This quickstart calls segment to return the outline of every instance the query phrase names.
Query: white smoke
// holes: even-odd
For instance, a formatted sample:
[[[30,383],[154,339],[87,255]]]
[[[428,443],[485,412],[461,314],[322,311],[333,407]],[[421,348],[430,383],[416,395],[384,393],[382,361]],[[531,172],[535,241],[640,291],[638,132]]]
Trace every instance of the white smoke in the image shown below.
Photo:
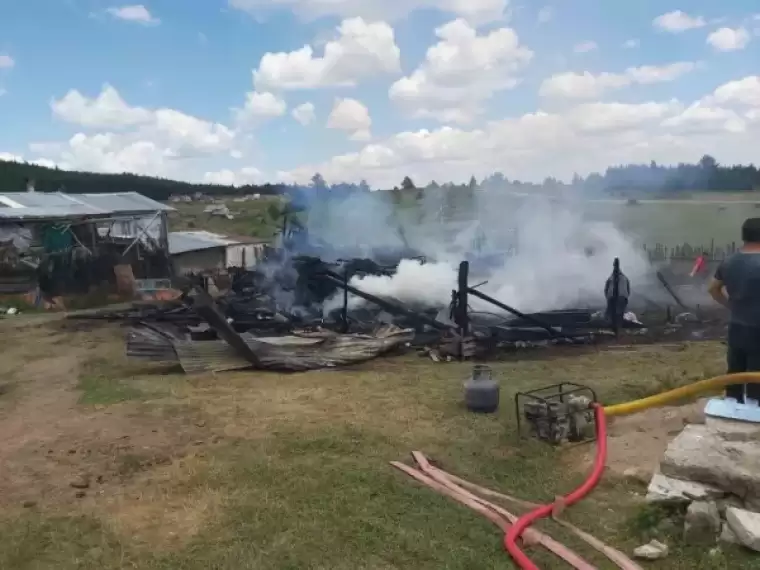
[[[399,264],[396,272],[393,276],[379,275],[356,276],[350,279],[350,285],[364,292],[383,298],[391,298],[405,303],[438,306],[449,302],[452,289],[456,288],[457,280],[457,270],[453,265],[443,262],[434,262],[424,264],[418,260],[404,259]],[[343,295],[341,291],[326,301],[324,305],[325,314],[337,308],[342,307]],[[361,298],[349,294],[349,309],[353,309],[363,305],[365,301]]]
[[[524,203],[513,218],[516,242],[515,255],[510,257],[489,276],[489,283],[483,287],[484,292],[523,311],[534,311],[589,306],[600,306],[604,304],[604,284],[611,274],[613,259],[620,258],[622,272],[631,280],[632,287],[643,282],[650,269],[648,260],[642,250],[610,221],[597,221],[587,218],[577,204],[556,203],[541,200]]]
[[[545,197],[516,197],[507,192],[478,190],[467,221],[441,222],[438,207],[429,202],[440,200],[440,194],[424,192],[422,206],[417,214],[394,215],[389,192],[376,192],[354,196],[343,203],[331,204],[328,215],[320,215],[320,224],[338,243],[381,247],[408,245],[424,254],[430,261],[424,265],[414,260],[403,260],[394,276],[368,276],[352,278],[351,285],[368,293],[409,303],[443,307],[450,302],[452,289],[457,288],[457,270],[459,262],[465,258],[491,256],[498,260],[495,267],[485,270],[472,263],[470,284],[488,280],[479,290],[522,311],[529,312],[577,307],[600,307],[604,305],[604,284],[611,273],[614,258],[620,258],[622,272],[631,280],[632,289],[651,284],[651,267],[642,248],[620,230],[613,219],[599,220],[590,215],[582,201],[549,199]],[[342,305],[341,294],[327,301],[325,308],[327,312]],[[471,297],[471,305],[475,308],[493,311],[493,307]],[[365,301],[349,295],[349,306],[354,309]]]

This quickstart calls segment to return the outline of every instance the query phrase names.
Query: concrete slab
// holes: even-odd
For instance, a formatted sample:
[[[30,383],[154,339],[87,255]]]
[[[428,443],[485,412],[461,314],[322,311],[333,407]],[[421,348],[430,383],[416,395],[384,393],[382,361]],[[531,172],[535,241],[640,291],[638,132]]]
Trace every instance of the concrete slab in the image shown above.
[[[727,525],[740,544],[753,550],[760,552],[760,514],[736,508],[729,508],[726,513],[726,521]]]
[[[728,432],[712,429],[706,425],[689,425],[670,443],[660,464],[661,473],[669,477],[709,485],[735,495],[742,499],[749,508],[760,508],[760,442],[750,439],[734,441],[731,435],[736,431]]]
[[[647,490],[646,501],[649,503],[659,504],[664,503],[676,503],[685,504],[695,501],[705,501],[721,499],[726,496],[726,492],[716,487],[672,478],[664,475],[658,472],[654,474],[650,482]]]
[[[730,441],[757,441],[760,445],[760,424],[740,421],[722,419],[708,416],[705,420],[705,427],[709,430],[719,435],[724,439]]]

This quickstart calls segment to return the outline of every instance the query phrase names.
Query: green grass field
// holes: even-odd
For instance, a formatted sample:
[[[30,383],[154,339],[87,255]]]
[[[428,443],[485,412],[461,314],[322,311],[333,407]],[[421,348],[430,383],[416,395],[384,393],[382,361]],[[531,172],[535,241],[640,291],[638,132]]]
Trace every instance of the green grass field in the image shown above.
[[[598,219],[607,219],[618,221],[622,230],[649,246],[659,243],[672,247],[686,243],[696,246],[701,245],[708,246],[713,239],[717,248],[740,240],[740,226],[747,217],[760,216],[760,209],[753,204],[740,203],[678,202],[666,202],[643,202],[632,205],[597,203],[590,204],[588,210],[591,216]]]
[[[283,202],[279,197],[262,197],[261,199],[242,202],[236,202],[231,199],[224,200],[234,218],[232,220],[203,213],[208,204],[198,203],[174,203],[170,205],[178,210],[170,215],[170,231],[195,230],[203,230],[225,234],[265,239],[269,239],[276,233],[280,226],[279,212]]]
[[[408,570],[514,569],[503,549],[501,532],[478,515],[429,490],[393,469],[387,462],[407,459],[410,451],[420,449],[451,472],[494,489],[534,501],[549,501],[580,483],[589,468],[594,448],[587,445],[556,449],[544,443],[517,439],[511,398],[516,391],[561,381],[582,382],[595,388],[606,403],[636,398],[709,376],[722,366],[722,346],[708,342],[678,350],[645,346],[634,351],[569,354],[557,358],[493,363],[494,374],[501,384],[503,405],[495,416],[472,415],[462,407],[462,383],[471,368],[464,363],[438,364],[413,355],[385,358],[352,368],[287,375],[253,372],[195,375],[128,362],[123,355],[123,331],[111,325],[82,330],[65,327],[58,320],[0,322],[0,340],[5,348],[0,371],[14,389],[0,395],[0,506],[0,568],[11,570]],[[670,557],[645,567],[678,570],[760,570],[760,559],[732,546],[689,548],[680,543],[681,514],[645,506],[643,483],[624,474],[626,465],[641,471],[658,458],[669,432],[683,425],[678,411],[669,424],[663,411],[613,423],[609,467],[603,483],[589,498],[563,515],[587,531],[627,552],[654,536],[670,544]],[[540,527],[603,570],[611,564],[550,521]],[[545,570],[561,567],[541,549],[530,548],[531,557]]]
[[[624,201],[592,201],[585,204],[582,209],[590,219],[613,221],[627,234],[650,247],[660,243],[670,247],[686,244],[709,247],[712,239],[717,248],[740,240],[740,226],[747,217],[760,216],[760,196],[755,200],[755,194],[706,193],[691,195],[678,200],[642,200],[632,205]],[[281,221],[277,215],[282,205],[280,198],[263,197],[257,201],[235,202],[231,199],[224,200],[235,217],[233,221],[203,213],[206,204],[171,204],[178,210],[170,218],[171,231],[195,229],[266,239],[270,238],[279,230]],[[408,202],[414,198],[410,192]],[[405,201],[405,207],[411,207]]]

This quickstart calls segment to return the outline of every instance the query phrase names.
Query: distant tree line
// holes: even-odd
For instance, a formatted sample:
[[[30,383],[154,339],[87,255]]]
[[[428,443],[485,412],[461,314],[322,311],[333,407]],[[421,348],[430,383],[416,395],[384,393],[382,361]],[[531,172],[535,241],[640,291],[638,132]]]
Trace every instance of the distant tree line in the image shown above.
[[[22,192],[26,190],[28,181],[34,181],[35,190],[39,192],[98,193],[136,192],[156,200],[164,201],[173,195],[191,195],[197,192],[209,195],[244,195],[256,193],[264,195],[273,195],[283,193],[284,185],[267,184],[259,186],[248,185],[239,187],[209,184],[196,184],[160,178],[130,174],[106,174],[63,170],[31,164],[0,160],[0,192]]]
[[[497,172],[478,182],[473,176],[467,184],[439,183],[432,181],[420,187],[407,175],[400,184],[392,189],[394,202],[402,201],[402,197],[414,195],[419,199],[422,192],[439,189],[448,194],[460,191],[464,194],[482,188],[508,188],[519,191],[573,189],[598,194],[622,195],[633,198],[649,194],[670,194],[679,192],[720,191],[732,192],[760,190],[760,171],[755,165],[720,165],[713,157],[706,155],[697,164],[660,165],[653,161],[647,165],[633,164],[609,167],[604,173],[593,173],[585,177],[577,175],[568,183],[549,177],[539,184],[509,179],[505,174]],[[157,200],[166,200],[172,195],[201,193],[211,195],[242,195],[256,193],[264,195],[288,194],[295,206],[310,199],[311,191],[328,191],[331,197],[345,197],[357,192],[367,192],[372,189],[365,180],[358,184],[340,183],[328,183],[319,172],[312,177],[311,184],[304,186],[277,184],[234,186],[190,183],[132,174],[103,174],[62,170],[25,163],[0,161],[0,192],[24,191],[28,180],[34,180],[36,189],[41,192],[62,191],[73,193],[91,193],[135,191]]]

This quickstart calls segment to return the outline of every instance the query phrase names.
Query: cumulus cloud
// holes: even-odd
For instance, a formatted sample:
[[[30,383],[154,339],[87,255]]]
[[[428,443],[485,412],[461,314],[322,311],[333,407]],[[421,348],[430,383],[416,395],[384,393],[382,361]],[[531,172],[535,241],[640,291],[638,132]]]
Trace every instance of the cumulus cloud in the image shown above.
[[[291,113],[294,119],[302,125],[307,126],[314,122],[316,118],[315,113],[315,107],[310,101],[296,106]]]
[[[120,20],[137,23],[144,25],[156,25],[160,24],[160,19],[154,17],[146,7],[140,4],[141,5],[129,5],[109,8],[107,12],[113,17]]]
[[[669,12],[659,16],[653,20],[654,28],[671,33],[681,33],[690,30],[704,27],[708,24],[702,16],[692,16],[680,10]]]
[[[509,0],[412,0],[388,2],[383,0],[228,0],[230,6],[247,12],[255,16],[259,16],[273,9],[290,9],[304,19],[311,20],[327,16],[346,18],[359,16],[366,19],[391,21],[408,16],[412,12],[422,9],[435,9],[467,20],[473,23],[482,24],[503,19],[508,12]]]
[[[539,181],[548,176],[569,179],[574,172],[585,173],[601,170],[612,164],[656,161],[666,163],[697,160],[709,148],[719,161],[750,162],[756,160],[754,143],[760,136],[760,77],[751,76],[720,86],[702,99],[688,103],[674,100],[637,103],[601,102],[584,103],[555,113],[539,111],[491,122],[482,127],[469,130],[450,127],[399,133],[387,139],[370,143],[358,151],[337,156],[323,163],[306,165],[280,175],[284,179],[307,181],[314,172],[320,172],[328,180],[368,181],[379,188],[397,185],[400,172],[422,182],[433,179],[465,182],[471,174],[481,178],[497,171],[509,173],[510,178]]]
[[[10,55],[4,54],[0,54],[0,69],[12,69],[15,65],[15,61]]]
[[[744,28],[738,28],[734,29],[726,27],[722,27],[707,36],[707,43],[717,51],[725,52],[742,50],[747,47],[751,40],[751,36],[748,30]]]
[[[325,44],[322,57],[315,55],[313,47],[308,44],[293,52],[266,53],[261,59],[258,67],[254,72],[254,84],[260,89],[309,89],[327,87],[354,87],[360,80],[378,75],[400,73],[400,50],[396,44],[394,30],[386,22],[368,22],[361,18],[350,18],[342,22],[337,29],[337,38]]]
[[[203,177],[203,181],[211,184],[215,184],[227,186],[241,186],[251,184],[259,184],[265,182],[263,174],[260,170],[254,167],[244,167],[238,170],[222,169],[224,170],[206,172]]]
[[[126,103],[115,88],[106,83],[97,97],[89,98],[77,90],[73,89],[69,91],[59,100],[52,99],[51,106],[54,115],[67,122],[90,128],[115,128],[128,127],[146,123],[152,120],[153,114],[145,108],[131,106]]]
[[[368,109],[364,104],[357,100],[349,98],[337,99],[336,100],[327,121],[327,128],[341,130],[349,133],[352,140],[359,141],[365,141],[370,139],[371,135],[370,131],[372,122]]]
[[[706,98],[709,102],[713,102],[719,105],[739,105],[760,108],[760,76],[749,76],[738,80],[734,80],[726,83],[717,88],[710,96]]]
[[[33,150],[55,153],[55,162],[69,167],[102,172],[137,172],[162,176],[177,172],[173,166],[182,159],[212,156],[233,151],[237,140],[237,134],[227,126],[195,117],[174,109],[166,108],[151,109],[129,105],[112,86],[106,84],[96,97],[89,97],[74,89],[60,99],[51,101],[52,113],[59,119],[87,130],[103,130],[94,134],[79,132],[63,143],[35,145]]]
[[[644,85],[672,81],[695,69],[697,64],[693,62],[677,62],[661,66],[649,66],[631,67],[620,73],[611,73],[607,72],[596,74],[587,71],[582,73],[568,72],[556,74],[543,81],[539,90],[539,94],[544,97],[574,99],[588,99],[599,98],[607,92],[627,87],[636,84]]]
[[[640,47],[640,40],[636,39],[628,39],[630,40],[626,40],[623,44],[623,47],[627,49],[634,49]]]
[[[389,96],[399,107],[416,117],[431,117],[447,122],[467,123],[481,112],[483,103],[492,97],[496,92],[512,88],[519,83],[519,74],[532,59],[533,52],[521,44],[515,31],[510,28],[499,28],[481,35],[463,19],[457,19],[434,30],[439,41],[428,49],[423,63],[408,76],[401,78],[390,87]]]
[[[283,99],[270,92],[262,92],[254,91],[246,94],[246,99],[243,108],[232,109],[236,120],[239,124],[254,124],[261,121],[282,116],[287,112],[287,104]]]

